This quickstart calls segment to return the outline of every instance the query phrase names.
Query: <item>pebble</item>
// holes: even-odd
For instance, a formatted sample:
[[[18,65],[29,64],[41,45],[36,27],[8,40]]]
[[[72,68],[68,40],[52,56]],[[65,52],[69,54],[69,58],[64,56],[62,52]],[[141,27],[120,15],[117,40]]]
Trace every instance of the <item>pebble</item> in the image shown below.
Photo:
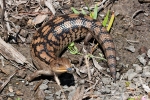
[[[22,92],[19,90],[17,90],[16,93],[16,95],[21,96],[25,95],[22,93],[24,92]]]
[[[23,69],[17,71],[19,72],[15,75],[19,78],[25,78],[26,74],[26,71]]]
[[[65,99],[65,95],[63,93],[60,98],[62,99],[60,100]]]
[[[49,80],[45,80],[44,79],[43,84],[48,84]]]
[[[135,52],[135,47],[131,45],[132,46],[125,47],[125,49],[126,49],[133,53]]]
[[[106,93],[110,93],[111,92],[110,88],[109,88],[102,86],[101,91],[101,92]]]
[[[31,86],[35,84],[33,82],[29,82],[30,87]]]
[[[150,72],[150,66],[147,66],[143,67],[143,73],[148,72]]]
[[[11,92],[7,93],[8,96],[13,97],[15,94],[15,92]]]
[[[57,91],[55,94],[59,97],[60,97],[61,91]]]
[[[103,77],[102,80],[104,84],[110,84],[110,82],[113,81],[109,78],[107,78]]]
[[[140,81],[139,83],[139,78],[134,78],[133,80],[134,82],[132,83],[135,83],[136,87],[142,86],[141,85]]]
[[[126,75],[129,81],[131,81],[135,76],[136,78],[137,74],[138,73],[134,72],[134,69],[129,69],[126,74],[125,77]]]
[[[9,98],[6,100],[14,100],[10,98]],[[0,100],[4,100],[2,99],[0,99]]]
[[[147,65],[150,65],[150,61],[149,61]]]
[[[44,90],[48,88],[49,87],[45,84],[42,84],[38,87],[42,90]]]
[[[150,58],[150,48],[147,52],[148,57]]]
[[[116,60],[119,61],[121,59],[118,57],[116,57]]]
[[[118,71],[116,74],[116,78],[119,79],[120,75],[120,73]]]
[[[137,89],[136,88],[135,84],[134,84],[130,82],[130,83],[129,87],[133,89]]]
[[[137,76],[137,73],[135,72],[131,72],[133,73],[128,74],[128,80],[130,81],[135,77]]]
[[[53,95],[49,95],[51,96],[45,96],[45,99],[50,100],[54,100],[54,99]]]
[[[146,72],[142,73],[142,76],[145,77],[150,77],[150,72]]]
[[[138,55],[137,57],[140,62],[141,63],[145,66],[147,61],[144,59],[146,55],[146,54],[143,53],[142,55]]]
[[[44,93],[51,94],[53,92],[49,90],[44,90]]]
[[[63,89],[67,89],[68,87],[66,84],[64,87],[63,85]]]
[[[135,72],[138,73],[142,72],[142,67],[137,64],[133,64],[133,67],[135,67]]]
[[[74,94],[76,90],[74,88],[74,90],[69,92],[68,99],[69,100],[71,100],[74,95]]]
[[[84,78],[83,80],[82,78],[79,82],[80,84],[84,84],[85,82]]]

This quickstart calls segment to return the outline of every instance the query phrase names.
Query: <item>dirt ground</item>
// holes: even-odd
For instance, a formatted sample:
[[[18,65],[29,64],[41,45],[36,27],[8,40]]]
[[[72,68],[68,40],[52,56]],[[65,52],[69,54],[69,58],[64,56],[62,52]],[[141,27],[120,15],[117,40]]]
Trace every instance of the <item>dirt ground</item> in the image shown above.
[[[62,56],[69,58],[76,68],[75,69],[75,73],[71,74],[66,73],[58,77],[61,83],[60,87],[53,77],[39,77],[38,79],[28,83],[25,79],[26,75],[33,73],[27,67],[27,65],[22,65],[6,59],[0,61],[0,81],[1,87],[0,96],[0,100],[67,100],[121,100],[150,100],[150,58],[149,54],[150,44],[150,3],[142,3],[137,0],[115,0],[117,1],[109,0],[113,2],[104,3],[103,9],[98,12],[98,20],[102,22],[109,8],[111,12],[115,11],[115,20],[111,29],[110,33],[113,38],[116,47],[117,57],[117,82],[114,84],[109,74],[109,71],[107,67],[107,62],[96,59],[99,65],[103,67],[103,70],[99,71],[93,63],[92,59],[89,60],[91,78],[90,78],[84,63],[80,66],[79,65],[81,55],[73,55],[66,51]],[[30,21],[37,17],[47,7],[44,2],[38,2],[38,0],[18,0],[16,1],[6,0],[6,6],[7,18],[5,14],[5,17],[4,23],[1,18],[0,34],[2,39],[3,39],[16,48],[21,54],[25,56],[30,63],[32,63],[32,59],[30,56],[30,42],[33,35],[40,26],[46,21],[52,17],[52,13],[49,9],[47,15],[42,23],[38,24],[34,26]],[[55,7],[56,12],[55,16],[66,14],[72,14],[71,6],[79,10],[86,7],[86,3],[91,8],[94,4],[102,2],[102,0],[66,0],[52,0],[60,6]],[[78,42],[75,44],[81,52],[83,47],[82,42]],[[101,48],[97,47],[93,55],[98,56],[98,52],[102,53]],[[9,79],[16,70],[19,70],[10,80]],[[8,82],[3,88],[2,84],[8,80]],[[91,42],[90,47],[92,47],[94,38]],[[8,30],[8,22],[10,26],[10,30]],[[3,12],[1,7],[1,17]],[[16,36],[19,32],[19,38]],[[15,41],[16,37],[17,37],[17,41]],[[4,67],[2,65],[4,61]],[[110,1],[108,0],[103,0],[104,1]],[[6,29],[3,27],[6,26]]]

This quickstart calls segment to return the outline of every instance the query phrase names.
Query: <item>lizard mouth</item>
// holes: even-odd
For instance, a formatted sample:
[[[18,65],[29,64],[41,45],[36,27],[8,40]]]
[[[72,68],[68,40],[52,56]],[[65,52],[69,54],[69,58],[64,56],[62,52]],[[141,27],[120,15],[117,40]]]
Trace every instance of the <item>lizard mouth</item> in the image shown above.
[[[58,68],[60,69],[55,69],[54,72],[59,73],[65,73],[63,72],[72,73],[73,71],[73,69],[71,68]]]

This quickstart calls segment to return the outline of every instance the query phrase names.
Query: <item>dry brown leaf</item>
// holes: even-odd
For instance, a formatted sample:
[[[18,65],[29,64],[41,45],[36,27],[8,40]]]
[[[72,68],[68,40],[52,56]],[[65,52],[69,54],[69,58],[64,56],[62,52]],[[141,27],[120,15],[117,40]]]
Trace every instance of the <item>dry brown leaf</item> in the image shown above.
[[[47,14],[39,14],[39,15],[35,17],[32,21],[33,24],[35,25],[40,23],[44,21],[47,16]],[[42,11],[44,12],[48,12],[48,9],[47,8]]]
[[[46,6],[50,9],[53,14],[54,16],[56,12],[54,7],[52,3],[52,0],[45,0],[45,2],[44,2]]]

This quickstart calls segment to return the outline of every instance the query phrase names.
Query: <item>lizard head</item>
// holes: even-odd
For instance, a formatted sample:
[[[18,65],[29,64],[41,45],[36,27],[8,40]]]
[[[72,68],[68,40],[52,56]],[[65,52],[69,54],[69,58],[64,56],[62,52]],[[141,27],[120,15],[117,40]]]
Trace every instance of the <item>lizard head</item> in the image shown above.
[[[52,71],[59,75],[60,74],[67,72],[70,72],[72,70],[70,61],[68,60],[70,59],[65,58],[61,57],[63,58],[58,58],[52,61],[51,61],[50,65],[52,69]]]

